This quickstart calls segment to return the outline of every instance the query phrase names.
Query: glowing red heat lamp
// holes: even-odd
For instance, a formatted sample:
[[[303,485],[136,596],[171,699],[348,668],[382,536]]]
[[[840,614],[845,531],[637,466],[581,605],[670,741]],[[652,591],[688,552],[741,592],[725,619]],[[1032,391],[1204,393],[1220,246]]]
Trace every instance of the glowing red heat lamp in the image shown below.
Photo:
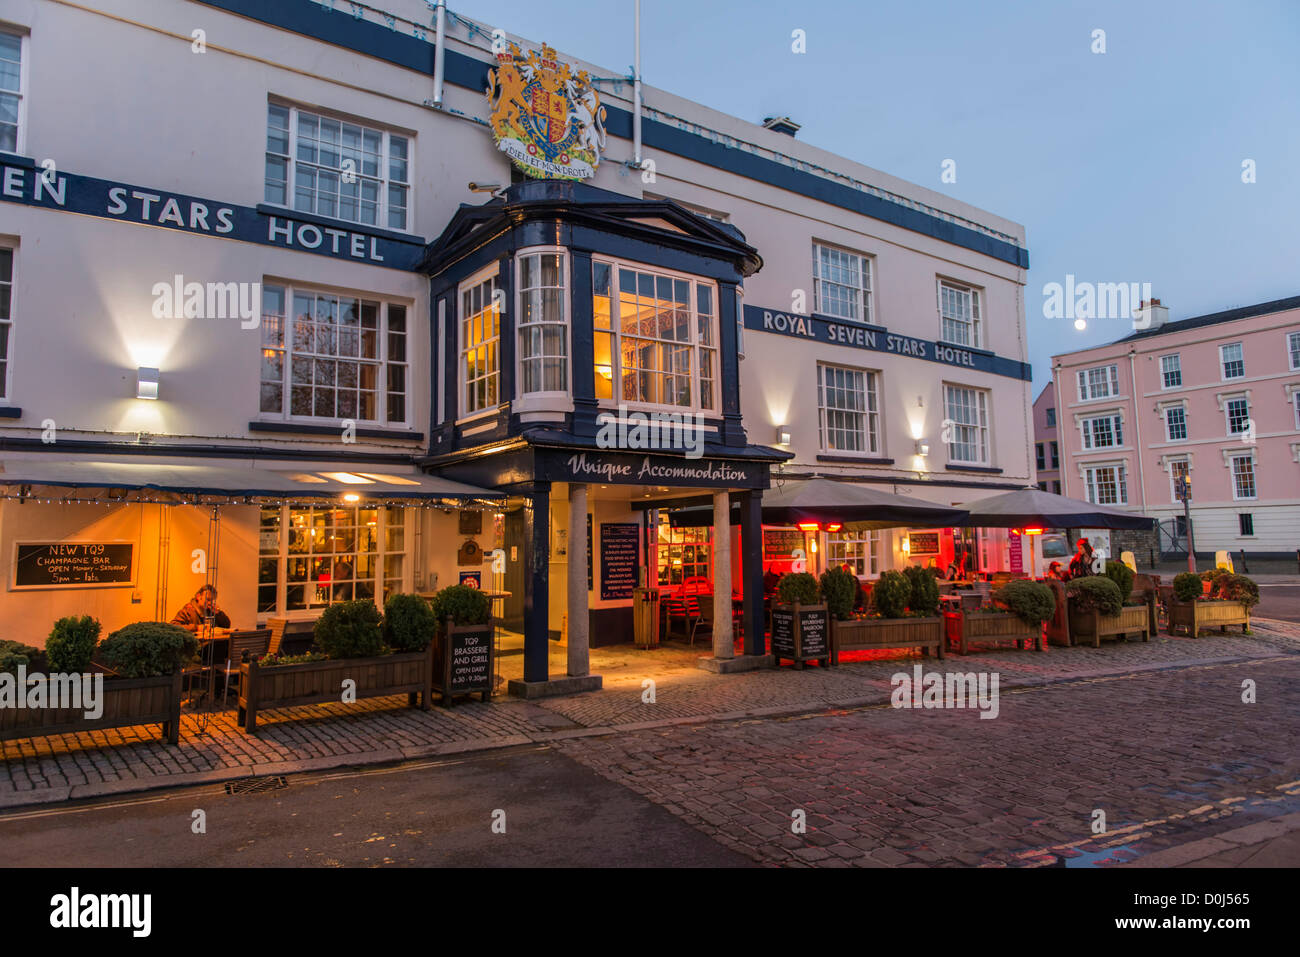
[[[830,533],[838,532],[842,527],[842,523],[828,523],[825,530]]]
[[[804,532],[814,532],[820,529],[819,523],[813,522],[809,522],[805,523],[798,523],[798,528]]]
[[[1043,535],[1044,529],[1039,527],[1028,527],[1024,529],[1024,535]]]

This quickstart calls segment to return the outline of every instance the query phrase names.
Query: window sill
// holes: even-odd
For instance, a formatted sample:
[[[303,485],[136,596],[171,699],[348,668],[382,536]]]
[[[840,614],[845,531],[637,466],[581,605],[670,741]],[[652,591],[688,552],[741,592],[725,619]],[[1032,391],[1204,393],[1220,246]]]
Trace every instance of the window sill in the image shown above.
[[[863,464],[874,465],[892,465],[896,462],[893,458],[862,455],[863,456],[853,455],[819,454],[815,457],[818,462]]]
[[[278,421],[250,421],[247,428],[252,432],[339,436],[342,432],[342,426],[320,425]],[[420,441],[425,438],[425,433],[401,429],[356,427],[355,436],[369,438],[381,438]]]
[[[949,471],[958,471],[993,474],[1003,474],[1004,469],[986,466],[948,463],[946,467]]]
[[[478,411],[457,419],[454,421],[454,425],[458,427],[485,422],[491,418],[495,418],[500,413],[502,406],[498,406],[487,409]]]
[[[259,203],[255,208],[258,213],[267,216],[275,216],[297,220],[326,228],[368,235],[423,247],[427,243],[424,239],[412,233],[397,231],[387,228],[343,220],[266,203]]]

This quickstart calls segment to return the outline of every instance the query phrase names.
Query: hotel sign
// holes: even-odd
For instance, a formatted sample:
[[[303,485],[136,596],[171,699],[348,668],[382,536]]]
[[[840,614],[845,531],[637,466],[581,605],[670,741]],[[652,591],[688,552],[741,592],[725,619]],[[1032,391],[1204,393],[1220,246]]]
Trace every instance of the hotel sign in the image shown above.
[[[809,316],[773,310],[746,304],[744,308],[744,325],[746,329],[805,339],[821,343],[900,355],[1029,381],[1032,377],[1029,364],[996,355],[985,350],[972,349],[932,340],[925,340],[890,332],[879,328],[817,316]]]
[[[767,487],[767,464],[732,460],[704,459],[598,451],[544,450],[538,449],[535,479],[542,481],[577,482],[626,485],[761,489]]]
[[[409,271],[414,269],[424,250],[424,239],[380,230],[265,205],[253,208],[204,199],[167,191],[61,172],[55,172],[0,158],[0,201],[82,214],[102,218],[272,246]]]
[[[127,586],[134,584],[133,543],[107,542],[20,543],[16,545],[13,589],[46,589]]]

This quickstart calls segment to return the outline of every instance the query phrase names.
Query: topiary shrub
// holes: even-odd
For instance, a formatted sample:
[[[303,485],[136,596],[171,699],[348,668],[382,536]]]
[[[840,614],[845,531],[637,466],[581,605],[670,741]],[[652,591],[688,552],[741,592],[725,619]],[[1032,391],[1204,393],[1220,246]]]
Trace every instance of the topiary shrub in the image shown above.
[[[912,599],[912,585],[903,573],[893,570],[889,570],[882,573],[872,592],[872,600],[876,609],[884,618],[894,619],[903,618]]]
[[[19,665],[30,666],[40,653],[39,649],[16,641],[8,640],[0,640],[0,673],[16,674]]]
[[[383,640],[380,628],[381,615],[373,601],[367,599],[339,602],[329,605],[314,626],[315,644],[331,659],[344,659],[379,656],[383,651]]]
[[[1249,608],[1254,607],[1260,601],[1258,586],[1252,579],[1242,575],[1230,574],[1217,580],[1215,596],[1222,599],[1237,601]]]
[[[67,616],[56,621],[46,641],[46,653],[51,673],[73,674],[82,673],[87,670],[100,637],[101,623],[90,616]]]
[[[856,600],[861,588],[856,576],[842,568],[831,568],[820,577],[820,591],[831,615],[842,621],[851,619]]]
[[[1077,610],[1088,612],[1095,611],[1102,615],[1119,615],[1124,603],[1120,587],[1109,576],[1094,576],[1070,581],[1066,586],[1067,595]]]
[[[909,566],[904,571],[911,588],[909,607],[913,613],[927,617],[933,617],[938,615],[940,600],[937,581],[930,571],[919,566]]]
[[[491,600],[482,590],[466,585],[452,585],[436,593],[432,602],[432,611],[439,628],[450,618],[455,625],[461,626],[486,624],[491,618]]]
[[[139,622],[124,627],[110,634],[99,647],[104,662],[120,676],[130,678],[148,678],[171,674],[195,658],[198,652],[198,640],[194,634],[174,625],[161,622]]]
[[[384,643],[398,652],[412,652],[425,650],[437,629],[437,621],[428,601],[416,594],[394,594],[386,601],[381,629]]]
[[[1135,573],[1121,561],[1109,560],[1105,563],[1104,575],[1117,585],[1121,593],[1122,601],[1126,601],[1131,594],[1135,577]]]
[[[1056,606],[1052,590],[1045,584],[1024,579],[1015,579],[1008,582],[992,594],[994,600],[1003,604],[1025,624],[1031,627],[1040,627],[1054,615]]]
[[[1183,572],[1174,577],[1172,585],[1175,598],[1181,602],[1189,602],[1194,601],[1203,596],[1202,577],[1192,572]]]
[[[817,580],[811,573],[803,572],[784,575],[778,585],[778,599],[781,604],[791,604],[814,605],[819,603],[820,596]]]

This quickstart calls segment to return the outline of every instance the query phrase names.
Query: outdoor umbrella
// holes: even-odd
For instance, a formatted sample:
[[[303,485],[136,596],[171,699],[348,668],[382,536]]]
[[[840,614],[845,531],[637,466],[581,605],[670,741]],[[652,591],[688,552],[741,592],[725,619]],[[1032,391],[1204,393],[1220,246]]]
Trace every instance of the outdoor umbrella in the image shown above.
[[[805,522],[852,524],[857,529],[880,529],[904,526],[927,527],[960,525],[965,523],[966,511],[906,496],[893,494],[865,484],[815,478],[785,482],[762,492],[762,523],[769,525],[787,526]],[[711,508],[692,507],[670,513],[670,521],[675,526],[713,525]],[[733,505],[732,522],[739,523],[739,510]]]
[[[1155,520],[1134,513],[1054,494],[1036,488],[1028,487],[965,504],[970,514],[961,524],[974,527],[1007,528],[1021,527],[1126,529],[1147,530],[1154,525]]]

